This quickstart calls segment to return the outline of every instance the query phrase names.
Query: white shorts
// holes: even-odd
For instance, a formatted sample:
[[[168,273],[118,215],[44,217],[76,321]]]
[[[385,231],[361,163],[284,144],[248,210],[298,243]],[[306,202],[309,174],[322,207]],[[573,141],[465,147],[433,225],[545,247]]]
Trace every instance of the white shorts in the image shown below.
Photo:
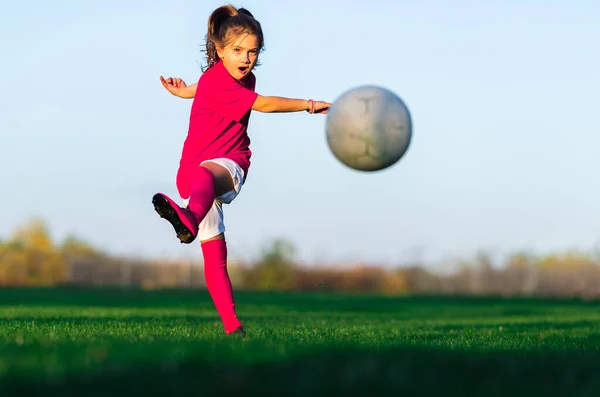
[[[224,218],[222,205],[231,203],[238,195],[245,181],[245,177],[244,172],[238,164],[232,160],[224,158],[219,158],[203,161],[201,164],[212,162],[217,164],[227,169],[232,177],[234,189],[218,197],[216,197],[211,208],[199,226],[198,237],[200,241],[206,240],[225,232]],[[183,207],[187,208],[189,202],[189,198],[183,200]]]

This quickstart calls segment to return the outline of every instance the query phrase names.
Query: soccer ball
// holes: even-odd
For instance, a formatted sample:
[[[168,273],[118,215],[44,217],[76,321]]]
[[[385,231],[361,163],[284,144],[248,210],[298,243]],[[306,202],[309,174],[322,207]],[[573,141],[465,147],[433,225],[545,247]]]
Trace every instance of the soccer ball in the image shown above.
[[[328,111],[326,122],[326,136],[329,147],[334,156],[343,164],[353,169],[361,171],[377,171],[390,167],[401,159],[408,149],[412,136],[412,122],[409,110],[399,97],[387,89],[376,86],[360,86],[347,91],[334,101]]]

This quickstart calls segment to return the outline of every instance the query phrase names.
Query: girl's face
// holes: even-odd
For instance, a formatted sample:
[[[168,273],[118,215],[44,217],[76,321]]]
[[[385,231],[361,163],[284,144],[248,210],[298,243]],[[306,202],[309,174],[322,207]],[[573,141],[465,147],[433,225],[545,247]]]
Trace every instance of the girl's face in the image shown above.
[[[259,49],[259,42],[257,36],[252,34],[242,34],[238,36],[226,47],[217,49],[218,56],[222,59],[223,64],[232,77],[233,77],[237,80],[241,80],[249,75],[255,66],[258,59]]]

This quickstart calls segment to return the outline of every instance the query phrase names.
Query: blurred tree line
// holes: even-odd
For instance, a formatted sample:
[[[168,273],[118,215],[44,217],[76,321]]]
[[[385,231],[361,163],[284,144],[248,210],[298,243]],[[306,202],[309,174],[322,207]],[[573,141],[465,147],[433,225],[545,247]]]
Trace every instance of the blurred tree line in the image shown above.
[[[376,266],[360,265],[307,267],[296,264],[294,245],[284,240],[277,240],[264,249],[260,258],[250,263],[230,261],[228,268],[234,285],[239,289],[254,290],[335,291],[392,294],[426,294],[529,296],[542,296],[596,298],[600,296],[600,255],[571,252],[541,257],[516,252],[499,266],[494,266],[489,256],[481,252],[471,260],[457,264],[457,270],[449,274],[437,274],[420,265],[403,265],[393,269]],[[7,241],[0,241],[0,287],[15,286],[58,286],[62,285],[139,287],[144,288],[201,288],[205,286],[202,264],[195,261],[146,260],[116,257],[70,235],[60,244],[54,243],[44,221],[34,220],[15,231]]]

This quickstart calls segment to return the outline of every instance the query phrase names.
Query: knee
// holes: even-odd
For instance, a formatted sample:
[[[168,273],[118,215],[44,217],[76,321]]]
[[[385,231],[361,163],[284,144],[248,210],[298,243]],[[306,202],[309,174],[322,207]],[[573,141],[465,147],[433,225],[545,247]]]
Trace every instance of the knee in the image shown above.
[[[203,244],[211,241],[220,240],[225,240],[225,236],[224,233],[220,233],[219,235],[209,238],[210,239],[201,240],[201,244]]]

